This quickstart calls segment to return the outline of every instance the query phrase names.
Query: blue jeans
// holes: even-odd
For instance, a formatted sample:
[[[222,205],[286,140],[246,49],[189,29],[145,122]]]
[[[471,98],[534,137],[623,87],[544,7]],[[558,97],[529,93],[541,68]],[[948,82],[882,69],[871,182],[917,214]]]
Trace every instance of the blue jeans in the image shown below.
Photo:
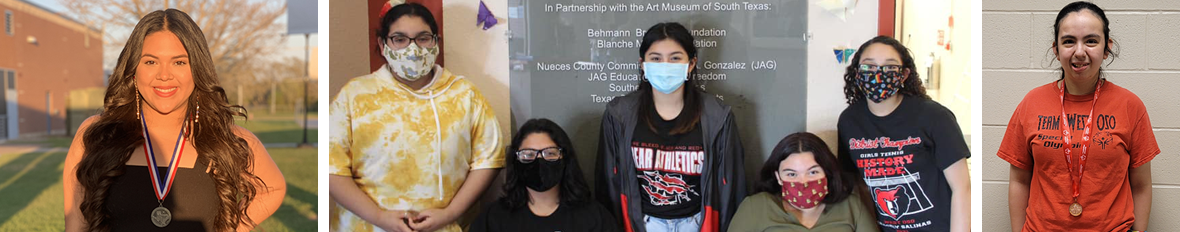
[[[671,219],[665,219],[651,216],[645,214],[644,217],[645,227],[647,232],[699,232],[703,219],[703,211],[692,216],[683,218]]]

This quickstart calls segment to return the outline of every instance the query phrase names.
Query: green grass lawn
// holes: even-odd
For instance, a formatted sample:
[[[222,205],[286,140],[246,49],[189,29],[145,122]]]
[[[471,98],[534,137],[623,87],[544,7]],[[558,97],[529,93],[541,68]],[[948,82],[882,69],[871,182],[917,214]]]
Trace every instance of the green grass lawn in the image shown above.
[[[73,137],[61,136],[51,136],[47,137],[31,139],[12,140],[6,141],[3,145],[33,145],[47,147],[68,147],[72,142]]]
[[[0,197],[0,231],[64,231],[63,196],[61,175],[66,154],[64,150],[57,152],[34,152],[22,154],[0,154]],[[260,227],[266,231],[315,231],[317,227],[317,165],[317,149],[275,148],[267,150],[284,174],[287,184],[287,194],[280,209],[272,216],[261,223]]]
[[[246,121],[238,117],[235,121],[236,124],[253,132],[264,143],[298,143],[302,141],[303,137],[303,129],[296,121],[296,116],[292,113],[277,113],[273,115],[263,114],[264,112],[253,113],[253,117]],[[317,143],[317,129],[310,127],[307,131],[307,138],[309,143]],[[315,113],[309,115],[309,120],[315,120],[317,116]],[[302,115],[297,119],[302,121]]]
[[[318,194],[317,189],[319,175],[317,173],[317,150],[313,148],[274,148],[267,150],[282,171],[287,182],[287,192],[282,205],[278,211],[268,219],[262,222],[260,226],[265,231],[317,231]]]
[[[290,120],[298,116],[298,119],[302,119],[303,115],[301,114],[296,114],[295,112],[288,110],[281,110],[277,111],[273,114],[271,114],[264,109],[255,110],[247,111],[250,115],[250,120],[260,119],[263,120]],[[318,112],[309,112],[308,117],[313,119],[318,116]],[[241,117],[236,117],[237,119],[241,119]]]
[[[0,154],[0,197],[0,219],[0,231],[64,231],[63,194],[61,179],[64,159],[66,153],[64,151],[50,153]]]

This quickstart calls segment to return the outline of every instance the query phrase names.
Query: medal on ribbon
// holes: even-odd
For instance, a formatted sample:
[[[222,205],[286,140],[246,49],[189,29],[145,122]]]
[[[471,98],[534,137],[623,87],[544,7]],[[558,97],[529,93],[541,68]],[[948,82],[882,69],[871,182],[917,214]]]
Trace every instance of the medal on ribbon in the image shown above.
[[[153,187],[153,191],[159,203],[158,207],[152,210],[150,217],[151,221],[155,226],[163,228],[169,224],[172,218],[171,211],[161,204],[168,194],[173,183],[183,150],[185,139],[184,135],[187,128],[187,124],[183,126],[177,138],[165,176],[161,177],[157,170],[157,166],[152,143],[142,112],[140,112],[141,123],[145,140],[144,147],[146,159],[148,163],[148,168]]]
[[[1065,160],[1067,164],[1067,169],[1071,178],[1073,203],[1069,206],[1068,211],[1073,217],[1078,217],[1082,214],[1083,208],[1078,201],[1080,194],[1079,187],[1087,157],[1091,131],[1091,127],[1093,120],[1093,112],[1096,105],[1101,87],[1105,80],[1100,78],[1093,94],[1093,99],[1091,108],[1088,115],[1085,120],[1082,137],[1082,141],[1079,143],[1081,151],[1078,161],[1077,176],[1074,176],[1073,161],[1072,137],[1071,132],[1072,129],[1066,121],[1068,118],[1065,112],[1065,85],[1063,80],[1060,90],[1060,95],[1062,106],[1062,115],[1060,120],[1062,129],[1062,136]]]

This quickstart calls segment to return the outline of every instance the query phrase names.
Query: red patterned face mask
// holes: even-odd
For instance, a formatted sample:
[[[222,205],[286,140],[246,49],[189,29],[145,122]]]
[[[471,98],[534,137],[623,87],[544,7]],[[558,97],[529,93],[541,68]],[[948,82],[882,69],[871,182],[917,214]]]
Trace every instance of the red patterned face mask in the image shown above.
[[[809,209],[817,206],[829,192],[827,185],[827,181],[826,177],[815,180],[806,182],[792,182],[784,181],[782,184],[782,197],[783,201],[799,209]]]

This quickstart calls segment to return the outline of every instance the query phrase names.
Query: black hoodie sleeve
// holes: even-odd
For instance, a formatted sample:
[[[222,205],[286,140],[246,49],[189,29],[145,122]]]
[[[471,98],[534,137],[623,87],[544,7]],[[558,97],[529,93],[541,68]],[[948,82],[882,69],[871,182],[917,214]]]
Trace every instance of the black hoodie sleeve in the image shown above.
[[[739,133],[734,114],[731,111],[727,116],[724,126],[720,132],[723,139],[718,148],[726,154],[723,158],[720,166],[723,170],[722,174],[723,184],[731,185],[722,189],[721,199],[718,211],[720,215],[719,230],[723,232],[727,230],[732,219],[742,201],[747,195],[747,189],[745,177],[744,160],[744,149],[740,140]]]
[[[616,166],[615,161],[617,156],[615,147],[619,135],[615,119],[611,116],[609,107],[603,113],[597,152],[595,171],[595,196],[600,203],[608,209],[614,216],[617,221],[625,220],[620,213],[622,209],[617,204],[614,196],[617,191],[612,186],[612,179],[614,175],[612,171]]]

